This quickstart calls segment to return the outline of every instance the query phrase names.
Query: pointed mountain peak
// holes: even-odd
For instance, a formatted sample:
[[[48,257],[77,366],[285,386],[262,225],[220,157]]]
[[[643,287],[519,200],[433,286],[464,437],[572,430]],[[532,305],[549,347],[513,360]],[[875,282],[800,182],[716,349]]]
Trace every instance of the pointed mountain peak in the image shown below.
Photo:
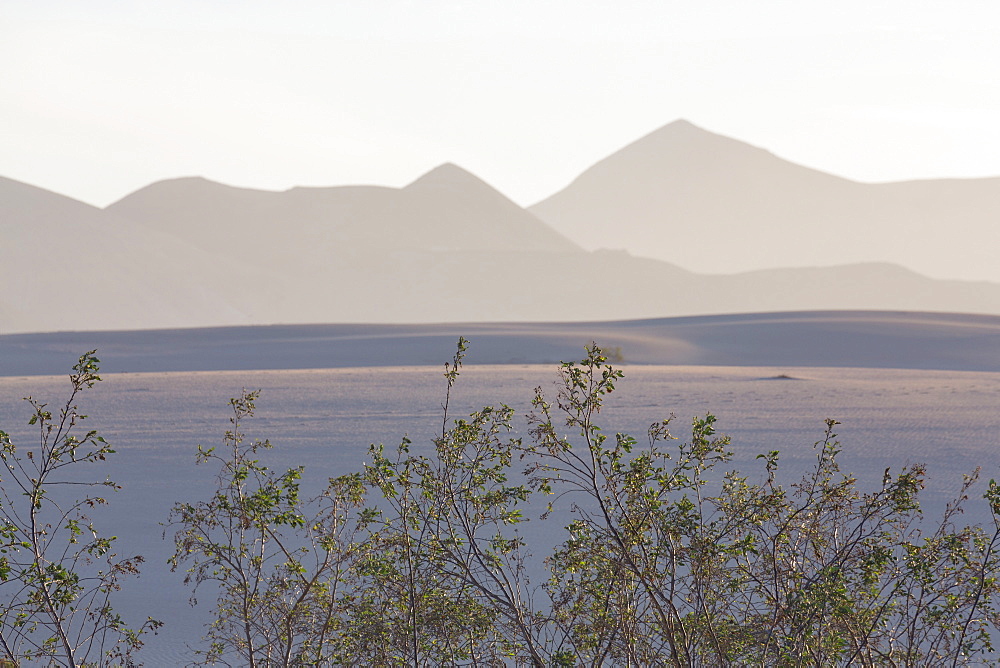
[[[702,183],[725,184],[735,178],[743,183],[764,169],[777,169],[820,174],[784,160],[767,150],[730,137],[706,130],[684,119],[679,119],[658,128],[599,161],[580,175],[565,189],[529,208],[544,219],[551,214],[541,205],[574,188],[588,192],[583,198],[593,198],[608,188],[622,188],[630,193],[626,198],[647,197],[651,192],[660,190],[663,183],[692,183],[702,178]],[[824,180],[837,178],[823,174]]]
[[[443,187],[453,188],[474,186],[480,188],[484,187],[495,190],[484,181],[470,172],[455,164],[447,162],[434,168],[406,186],[406,189],[432,187],[436,188]]]
[[[674,132],[700,132],[705,133],[709,132],[685,119],[677,119],[663,126],[658,130],[653,132],[663,132],[667,131]]]
[[[678,119],[663,126],[649,133],[627,146],[623,150],[636,146],[647,145],[654,145],[662,147],[692,147],[709,145],[719,147],[725,146],[734,147],[740,147],[744,150],[751,149],[755,151],[770,153],[739,140],[707,130],[684,119]]]
[[[431,245],[436,248],[492,249],[506,251],[529,249],[536,251],[579,252],[579,247],[553,230],[545,223],[475,175],[452,163],[443,163],[401,189],[411,208],[411,229],[423,229],[425,233],[443,241]],[[500,234],[502,242],[495,237]]]

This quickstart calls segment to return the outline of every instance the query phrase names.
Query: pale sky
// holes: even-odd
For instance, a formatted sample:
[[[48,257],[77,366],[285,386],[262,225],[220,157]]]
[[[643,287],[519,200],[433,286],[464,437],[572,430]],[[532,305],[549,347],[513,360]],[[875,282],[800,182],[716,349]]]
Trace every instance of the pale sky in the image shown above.
[[[760,146],[794,162],[865,182],[944,177],[1000,176],[1000,1],[841,0],[532,1],[356,0],[118,0],[1,0],[0,5],[0,174],[103,206],[155,180],[195,174],[233,185],[280,190],[296,185],[376,184],[400,187],[442,162],[456,162],[525,206],[554,193],[594,162],[676,118]]]

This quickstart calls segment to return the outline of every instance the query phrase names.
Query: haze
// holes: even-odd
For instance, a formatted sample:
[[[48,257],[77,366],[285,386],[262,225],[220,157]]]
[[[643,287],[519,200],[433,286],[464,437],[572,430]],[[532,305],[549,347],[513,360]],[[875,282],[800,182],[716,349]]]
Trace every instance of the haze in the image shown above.
[[[360,468],[369,442],[395,443],[407,433],[421,449],[440,426],[441,368],[460,334],[473,341],[455,396],[453,416],[503,400],[524,413],[535,386],[550,389],[558,360],[578,359],[589,340],[600,342],[629,373],[602,416],[609,429],[642,435],[649,422],[676,412],[679,435],[690,417],[712,410],[734,440],[737,464],[757,476],[755,454],[779,448],[788,475],[800,475],[827,416],[842,421],[843,467],[876,486],[886,466],[928,462],[927,515],[937,513],[972,469],[997,479],[1000,319],[1000,5],[992,1],[803,3],[790,0],[465,2],[388,0],[356,2],[5,0],[0,9],[0,425],[18,444],[32,441],[21,396],[56,402],[79,353],[98,348],[105,380],[81,404],[118,451],[107,472],[126,487],[99,524],[123,536],[121,547],[147,555],[143,577],[125,588],[122,609],[130,619],[153,613],[169,623],[139,658],[154,666],[185,663],[207,617],[205,604],[191,610],[179,574],[167,572],[162,525],[172,503],[205,496],[213,472],[192,465],[196,444],[215,445],[226,425],[225,401],[242,387],[265,389],[252,432],[279,445],[269,466],[308,464],[308,482]],[[989,521],[982,504],[962,521]]]
[[[442,162],[455,161],[525,207],[555,193],[592,163],[673,119],[686,118],[711,131],[762,146],[794,162],[860,181],[1000,175],[1000,24],[997,3],[967,0],[948,3],[877,2],[799,3],[785,0],[688,2],[550,2],[458,3],[442,1],[298,2],[291,6],[257,0],[237,4],[199,0],[152,1],[137,3],[8,0],[0,5],[0,96],[0,174],[103,206],[157,179],[195,175],[239,186],[266,188],[359,183],[403,186]]]

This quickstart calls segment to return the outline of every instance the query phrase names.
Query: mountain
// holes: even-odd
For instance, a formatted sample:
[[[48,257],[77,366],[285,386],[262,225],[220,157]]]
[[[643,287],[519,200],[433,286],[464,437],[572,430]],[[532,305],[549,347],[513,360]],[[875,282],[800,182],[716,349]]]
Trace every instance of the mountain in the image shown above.
[[[0,177],[0,252],[3,258],[0,288],[0,332],[109,328],[146,328],[170,326],[196,326],[212,323],[246,324],[251,319],[230,305],[227,299],[210,287],[229,267],[206,253],[153,230],[144,230],[117,220],[105,211],[47,190]],[[207,267],[199,275],[176,271],[180,257],[186,265]]]
[[[231,187],[199,178],[184,178],[154,183],[109,206],[106,211],[143,228],[167,232],[182,242],[241,264],[218,289],[226,289],[234,306],[244,312],[268,314],[260,322],[426,321],[464,319],[474,314],[505,319],[521,319],[526,309],[519,298],[511,305],[488,301],[480,305],[480,295],[497,286],[497,277],[486,269],[498,263],[538,265],[528,273],[544,274],[545,258],[557,254],[585,257],[589,254],[473,175],[454,165],[444,164],[403,188],[368,186],[298,188],[276,192]]]
[[[332,252],[341,255],[383,254],[393,251],[505,251],[579,252],[579,247],[473,175],[454,165],[443,164],[402,189],[374,186],[296,187],[282,193],[231,187],[199,178],[182,178],[152,184],[109,206],[107,211],[145,227],[161,230],[202,248],[246,261],[310,266],[321,270]]]
[[[727,275],[710,242],[686,248],[685,259],[700,268],[697,273],[667,262],[620,251],[587,251],[465,170],[446,163],[402,188],[355,186],[292,189],[280,192],[236,188],[195,177],[156,182],[103,210],[25,184],[0,180],[0,242],[5,261],[0,288],[0,333],[42,331],[217,326],[240,324],[521,322],[618,320],[689,315],[823,309],[918,310],[1000,314],[1000,283],[934,280],[894,264],[869,262],[818,268],[778,268]],[[745,145],[738,152],[748,162],[771,159],[803,188],[833,178],[779,161]],[[669,145],[674,130],[698,136],[703,131],[676,125],[660,137]],[[723,148],[735,142],[717,138]]]
[[[266,322],[409,322],[593,320],[815,308],[915,309],[1000,313],[1000,286],[933,281],[898,267],[870,264],[823,269],[775,270],[733,276],[700,275],[663,262],[612,252],[586,252],[473,175],[454,165],[445,163],[403,188],[364,186],[301,188],[275,192],[235,188],[201,179],[180,179],[155,183],[110,206],[108,211],[137,225],[170,232],[185,242],[242,262],[245,273],[229,283],[253,288],[230,291],[238,309],[269,314]]]
[[[598,162],[562,190],[528,209],[587,249],[615,248],[673,263],[702,273],[731,273],[779,267],[827,266],[872,262],[893,262],[928,276],[1000,282],[1000,264],[995,260],[1000,241],[1000,178],[920,181],[878,184],[857,183],[790,163],[764,150],[703,130],[684,120],[672,122]]]

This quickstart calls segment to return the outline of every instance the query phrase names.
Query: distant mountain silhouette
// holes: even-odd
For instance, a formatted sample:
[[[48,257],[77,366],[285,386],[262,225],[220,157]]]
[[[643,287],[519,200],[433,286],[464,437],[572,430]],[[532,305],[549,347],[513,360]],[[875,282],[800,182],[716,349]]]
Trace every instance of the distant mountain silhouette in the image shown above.
[[[820,266],[866,262],[892,262],[929,276],[1000,281],[1000,262],[995,261],[1000,242],[1000,178],[920,181],[879,184],[856,183],[782,160],[765,150],[703,130],[684,120],[672,122],[598,162],[561,191],[529,208],[552,226],[589,249],[615,248],[670,262],[701,273],[736,272],[777,267]]]
[[[453,164],[440,166],[402,189],[372,186],[298,187],[282,192],[236,188],[193,177],[159,182],[142,189],[109,206],[108,211],[146,227],[160,229],[213,252],[224,253],[242,260],[320,265],[328,261],[331,250],[339,254],[384,253],[391,249],[457,251],[480,250],[505,251],[580,251],[579,247],[476,177]]]
[[[486,321],[586,321],[769,311],[853,309],[941,311],[1000,314],[1000,283],[933,280],[893,264],[868,262],[821,268],[778,268],[727,275],[710,228],[699,241],[676,246],[696,273],[662,261],[622,251],[587,251],[465,170],[446,163],[403,188],[364,186],[300,188],[277,192],[235,188],[199,178],[174,179],[151,184],[103,210],[16,181],[0,180],[0,245],[5,259],[0,294],[0,333],[67,330],[124,329],[290,323],[435,323]],[[689,166],[676,172],[729,173],[734,182],[756,172],[735,166],[770,161],[770,174],[784,173],[783,182],[816,194],[859,185],[788,164],[760,150],[680,124],[674,124],[625,151],[657,165],[658,145],[678,146],[677,135],[689,138]],[[632,223],[617,221],[606,234],[627,234]],[[638,181],[618,183],[619,191],[651,187]],[[706,156],[698,152],[707,143],[724,147]],[[749,254],[756,235],[749,229],[743,237]],[[713,165],[719,155],[728,156],[724,164]],[[612,161],[608,174],[619,174]]]
[[[141,229],[92,206],[37,187],[0,177],[0,252],[2,256],[2,277],[0,281],[0,333],[105,328],[114,329],[201,325],[211,321],[239,324],[252,321],[214,289],[231,268],[225,259],[217,259],[158,231]],[[184,269],[198,267],[196,275]]]

